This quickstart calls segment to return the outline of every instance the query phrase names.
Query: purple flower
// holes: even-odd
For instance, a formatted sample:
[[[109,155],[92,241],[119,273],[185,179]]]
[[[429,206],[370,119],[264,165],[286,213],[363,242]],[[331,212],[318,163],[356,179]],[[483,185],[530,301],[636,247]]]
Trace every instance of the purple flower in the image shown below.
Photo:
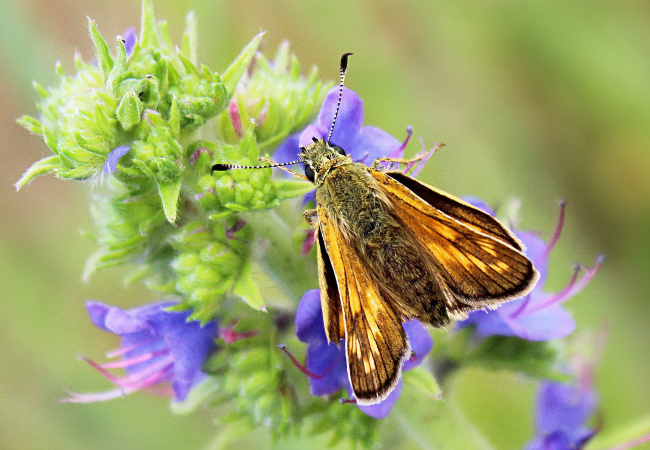
[[[547,381],[542,383],[538,392],[536,412],[536,437],[525,449],[530,450],[553,450],[576,449],[582,448],[597,431],[584,425],[596,408],[597,398],[590,381],[584,377],[575,383],[569,384]]]
[[[390,156],[396,158],[401,158],[409,138],[401,144],[397,139],[381,129],[371,126],[363,126],[364,112],[363,103],[358,94],[344,86],[338,118],[331,139],[331,143],[342,147],[354,161],[370,165],[377,158]],[[311,143],[313,137],[327,139],[335,113],[339,95],[339,86],[331,88],[325,98],[318,115],[316,122],[310,125],[302,131],[294,134],[286,139],[278,148],[273,156],[273,160],[277,162],[287,162],[297,160],[301,146],[306,146]]]
[[[583,268],[577,264],[572,278],[568,285],[559,293],[549,294],[542,290],[548,275],[548,260],[549,254],[559,238],[563,224],[565,206],[562,202],[558,222],[553,236],[549,243],[545,243],[536,233],[524,231],[515,231],[516,236],[520,239],[526,248],[526,255],[532,260],[540,274],[540,278],[535,288],[526,296],[506,303],[495,310],[483,310],[470,313],[468,318],[458,323],[459,329],[475,324],[477,333],[484,337],[495,335],[513,336],[532,341],[543,341],[561,338],[570,334],[575,328],[574,320],[561,304],[579,292],[596,274],[603,260],[602,256],[598,257],[593,268],[586,268],[582,278],[577,277]],[[481,200],[465,199],[475,206],[493,215],[495,214]]]
[[[184,400],[191,389],[206,376],[200,370],[210,352],[218,332],[217,322],[209,322],[202,327],[198,321],[187,321],[191,311],[174,312],[165,310],[176,302],[160,302],[129,310],[109,306],[100,302],[90,301],[85,304],[94,326],[121,336],[121,348],[108,354],[109,358],[122,357],[117,361],[101,364],[87,359],[85,360],[119,388],[105,392],[85,394],[70,393],[70,397],[61,401],[79,403],[103,401],[126,395],[137,390],[144,390],[152,394],[173,396],[176,401]],[[114,376],[107,369],[124,368],[127,375],[123,377]]]
[[[348,377],[345,350],[345,341],[341,339],[340,348],[333,343],[328,344],[325,332],[320,299],[320,291],[316,289],[308,291],[303,295],[296,312],[296,334],[300,341],[307,344],[306,372],[309,376],[311,394],[316,396],[331,395],[345,387],[349,396],[354,395]],[[403,324],[405,330],[410,341],[414,357],[404,363],[403,370],[407,371],[419,365],[432,348],[433,342],[430,336],[422,324],[417,319]],[[390,412],[400,395],[402,387],[402,382],[400,379],[395,389],[384,401],[375,405],[365,406],[358,406],[364,413],[377,419],[384,419]]]
[[[119,146],[114,149],[108,154],[106,162],[105,162],[102,170],[104,174],[111,175],[117,170],[117,166],[122,157],[127,154],[130,150],[130,146]]]
[[[124,43],[127,56],[131,56],[135,45],[137,41],[137,36],[134,27],[128,27],[124,32],[122,36]]]

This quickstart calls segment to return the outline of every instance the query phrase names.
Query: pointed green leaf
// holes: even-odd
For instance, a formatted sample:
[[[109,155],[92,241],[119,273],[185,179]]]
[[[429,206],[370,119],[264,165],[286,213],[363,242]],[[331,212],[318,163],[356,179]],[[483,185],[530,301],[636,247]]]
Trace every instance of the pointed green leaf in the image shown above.
[[[428,371],[421,367],[417,367],[403,374],[403,378],[405,383],[412,385],[422,392],[422,393],[431,398],[438,398],[441,392],[441,390],[433,375]]]
[[[48,90],[38,83],[37,82],[33,82],[33,86],[38,95],[43,99],[44,99],[48,98],[50,94]]]
[[[98,64],[102,71],[104,80],[106,80],[113,66],[113,60],[106,42],[99,32],[95,24],[95,21],[89,19],[89,30],[95,49]]]
[[[141,35],[139,40],[142,48],[151,47],[159,47],[159,43],[153,10],[153,0],[143,0],[142,5],[141,30]]]
[[[167,219],[172,224],[176,221],[177,215],[178,200],[180,195],[181,183],[179,178],[179,180],[167,183],[158,183],[158,188],[162,203],[164,212]]]
[[[265,32],[262,32],[255,36],[249,44],[245,47],[237,58],[227,70],[223,74],[222,78],[223,82],[231,96],[249,64],[255,54]]]
[[[234,285],[232,290],[234,294],[239,296],[252,307],[259,310],[264,308],[264,303],[261,295],[252,275],[252,263],[245,263],[241,273]]]
[[[31,166],[15,184],[15,187],[17,191],[21,189],[24,185],[28,183],[34,178],[39,175],[55,172],[58,167],[60,167],[60,161],[58,156],[54,155],[43,159],[37,162]]]
[[[183,54],[196,66],[198,63],[197,50],[198,50],[197,27],[197,23],[195,15],[193,11],[190,11],[186,17],[186,28],[183,36],[182,49]]]
[[[43,133],[43,128],[41,122],[37,119],[27,115],[25,115],[18,119],[17,118],[17,123],[25,128],[29,131],[35,134],[39,135]]]
[[[108,92],[112,95],[116,95],[120,81],[122,81],[122,76],[126,68],[127,62],[126,48],[122,38],[118,38],[117,43],[117,59],[106,79],[106,85]]]

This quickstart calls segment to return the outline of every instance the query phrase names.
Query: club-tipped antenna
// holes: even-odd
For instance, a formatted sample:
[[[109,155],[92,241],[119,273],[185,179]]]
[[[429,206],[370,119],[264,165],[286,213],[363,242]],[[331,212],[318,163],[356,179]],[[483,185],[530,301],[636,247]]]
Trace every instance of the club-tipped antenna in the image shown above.
[[[269,165],[257,166],[246,166],[234,164],[230,164],[218,163],[213,165],[211,169],[211,173],[218,171],[225,171],[237,169],[260,169],[277,167],[295,164],[304,162],[301,160],[297,160],[289,162],[281,163],[274,163]]]
[[[329,144],[331,139],[339,111],[341,103],[345,76],[348,62],[348,57],[354,53],[344,53],[341,58],[340,72],[339,95],[334,117],[328,136],[327,140],[327,144]]]

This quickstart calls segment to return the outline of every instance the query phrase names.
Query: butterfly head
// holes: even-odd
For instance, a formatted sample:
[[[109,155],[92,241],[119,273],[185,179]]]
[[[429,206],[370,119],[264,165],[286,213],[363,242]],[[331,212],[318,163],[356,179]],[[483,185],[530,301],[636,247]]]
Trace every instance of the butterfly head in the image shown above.
[[[329,143],[321,139],[314,137],[312,143],[306,147],[301,147],[300,157],[305,164],[305,175],[310,181],[314,182],[333,167],[344,161],[349,160],[343,148]]]

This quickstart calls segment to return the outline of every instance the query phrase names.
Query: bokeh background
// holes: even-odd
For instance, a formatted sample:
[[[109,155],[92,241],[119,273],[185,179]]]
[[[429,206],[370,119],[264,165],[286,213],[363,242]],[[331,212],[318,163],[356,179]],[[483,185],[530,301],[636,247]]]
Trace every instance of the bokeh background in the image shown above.
[[[317,65],[323,79],[336,80],[340,54],[353,51],[346,83],[365,100],[366,121],[402,139],[409,124],[430,148],[436,140],[448,144],[430,162],[420,178],[453,194],[480,196],[495,206],[516,197],[521,200],[521,226],[551,235],[561,198],[568,202],[566,229],[551,259],[550,288],[560,289],[569,280],[574,262],[592,265],[598,253],[606,254],[606,263],[591,284],[565,306],[574,314],[580,331],[607,332],[607,345],[596,371],[605,435],[650,416],[650,300],[650,5],[647,1],[541,0],[508,1],[426,0],[305,1],[301,0],[156,0],[155,17],[168,20],[173,37],[179,42],[186,12],[195,10],[199,25],[200,59],[214,70],[223,70],[257,31],[267,30],[262,49],[270,56],[286,38],[305,69]],[[109,385],[75,356],[81,354],[99,359],[118,342],[89,325],[82,302],[90,297],[127,307],[154,298],[140,286],[123,286],[118,270],[99,273],[86,285],[80,279],[83,263],[94,247],[81,233],[93,230],[87,207],[88,185],[42,177],[17,194],[12,185],[33,162],[50,153],[42,140],[20,128],[14,118],[36,112],[32,80],[47,86],[55,82],[54,67],[57,60],[72,73],[74,51],[92,59],[86,16],[93,18],[107,40],[139,22],[139,0],[1,0],[0,5],[0,302],[0,448],[200,448],[210,445],[218,431],[208,410],[178,417],[169,412],[167,400],[139,394],[102,404],[76,405],[57,403],[67,389],[78,391],[103,390]],[[516,374],[467,369],[455,376],[447,396],[495,448],[520,448],[532,436],[535,384]],[[263,448],[270,445],[259,432],[242,444]],[[410,152],[418,150],[417,139],[411,142]],[[403,441],[404,448],[417,446],[413,441]],[[386,422],[387,429],[400,421]]]

